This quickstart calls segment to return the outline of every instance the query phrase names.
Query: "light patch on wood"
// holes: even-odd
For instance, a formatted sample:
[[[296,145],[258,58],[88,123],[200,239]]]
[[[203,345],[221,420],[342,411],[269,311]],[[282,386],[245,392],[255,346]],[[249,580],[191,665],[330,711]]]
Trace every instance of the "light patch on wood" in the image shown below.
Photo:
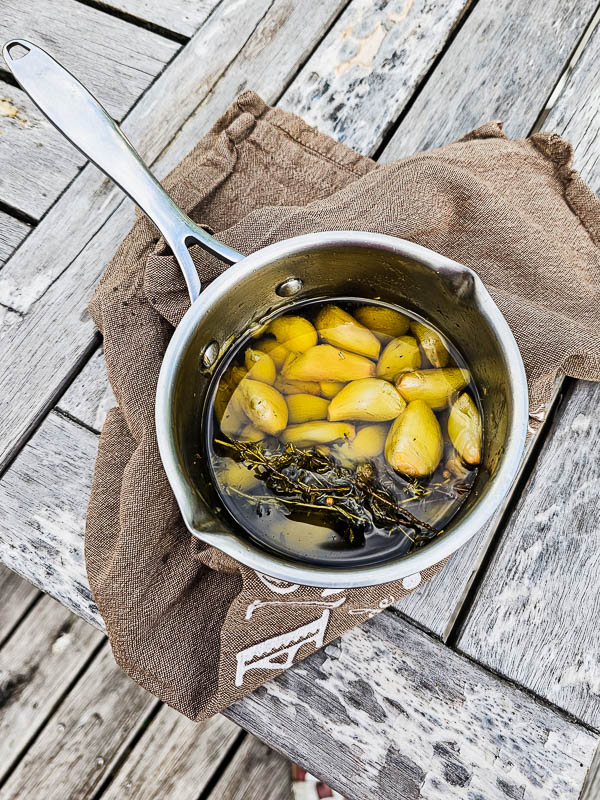
[[[347,40],[351,40],[356,46],[356,51],[353,56],[339,62],[336,66],[336,75],[342,75],[356,65],[366,70],[370,70],[391,25],[396,24],[407,18],[414,0],[406,0],[404,8],[400,13],[391,12],[385,21],[378,23],[369,34],[360,38],[353,36],[354,26],[347,27],[342,36],[341,40],[344,45]]]
[[[27,122],[27,118],[13,103],[10,98],[4,97],[0,97],[0,116],[17,120],[19,122],[24,126]]]

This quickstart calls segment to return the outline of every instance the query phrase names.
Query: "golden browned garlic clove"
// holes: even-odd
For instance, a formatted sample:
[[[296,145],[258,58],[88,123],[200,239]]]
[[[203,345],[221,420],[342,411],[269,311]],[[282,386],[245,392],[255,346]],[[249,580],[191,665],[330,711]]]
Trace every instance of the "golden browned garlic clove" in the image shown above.
[[[317,331],[311,322],[300,316],[282,316],[271,321],[268,327],[268,331],[275,337],[277,341],[289,350],[295,353],[303,352],[317,344],[318,340]]]
[[[280,436],[281,441],[285,443],[292,443],[299,447],[307,447],[320,444],[325,444],[341,440],[347,440],[351,441],[355,435],[355,429],[353,425],[343,422],[313,421],[287,427]]]
[[[408,317],[395,310],[379,306],[364,306],[357,309],[353,314],[359,322],[368,328],[379,338],[386,340],[402,336],[408,331],[410,321]]]
[[[376,378],[366,378],[348,383],[330,402],[328,412],[328,419],[332,421],[349,420],[355,421],[378,422],[388,421],[396,418],[406,408],[406,403],[395,387],[387,381]]]
[[[268,354],[272,359],[277,369],[280,370],[290,351],[283,345],[276,341],[278,340],[264,337],[254,344],[254,348]]]
[[[355,462],[361,462],[376,458],[383,452],[388,430],[387,426],[382,424],[366,425],[357,431],[354,439],[336,447],[335,452],[335,457],[345,466],[349,466]]]
[[[442,434],[437,418],[429,406],[421,399],[409,403],[405,410],[393,423],[386,438],[385,449],[385,458],[389,465],[398,472],[411,477],[425,477],[434,472],[440,461],[443,450]]]
[[[481,459],[482,427],[480,414],[471,396],[465,392],[456,399],[451,408],[448,420],[448,433],[451,441],[461,458],[469,465],[476,465],[480,463]]]
[[[327,398],[331,399],[344,387],[344,383],[336,381],[325,380],[327,381],[320,381],[320,390],[322,395]]]
[[[327,411],[329,404],[328,399],[310,394],[293,394],[285,398],[288,408],[288,422],[294,424],[327,418]]]
[[[276,379],[274,386],[281,392],[286,395],[293,395],[302,393],[320,396],[321,392],[319,382],[288,380],[280,375]]]
[[[380,342],[372,332],[362,325],[347,312],[335,305],[330,305],[322,309],[318,314],[316,320],[316,327],[320,337],[329,344],[366,357],[376,359],[380,350]]]
[[[241,381],[247,375],[248,371],[246,367],[240,365],[236,365],[231,369],[232,381],[236,387]]]
[[[243,491],[250,491],[258,486],[261,483],[252,470],[247,468],[244,464],[227,459],[227,464],[217,471],[218,480],[225,489],[230,488],[234,488]]]
[[[322,344],[311,348],[285,363],[282,369],[282,376],[288,380],[317,381],[331,380],[345,382],[367,377],[375,377],[375,364],[363,356],[340,349],[328,344]]]
[[[419,369],[421,362],[421,357],[419,347],[415,338],[410,336],[402,336],[393,339],[386,345],[381,355],[377,364],[376,373],[377,377],[392,381],[400,374],[406,372]]]
[[[449,353],[440,335],[432,328],[424,324],[415,321],[411,321],[410,326],[411,330],[418,340],[427,358],[433,367],[441,368],[446,366],[449,359]]]
[[[414,400],[424,400],[432,409],[441,409],[448,405],[454,395],[462,390],[469,383],[470,377],[468,370],[456,368],[447,368],[443,369],[431,369],[419,370],[401,375],[396,381],[396,388],[408,403]]]
[[[239,396],[241,408],[254,426],[268,434],[274,435],[279,433],[286,427],[288,419],[288,409],[283,395],[274,387],[264,383],[246,378],[239,385],[234,396]]]
[[[245,353],[245,366],[248,371],[247,378],[260,381],[270,384],[275,382],[277,372],[273,359],[266,353],[259,350],[248,348]]]

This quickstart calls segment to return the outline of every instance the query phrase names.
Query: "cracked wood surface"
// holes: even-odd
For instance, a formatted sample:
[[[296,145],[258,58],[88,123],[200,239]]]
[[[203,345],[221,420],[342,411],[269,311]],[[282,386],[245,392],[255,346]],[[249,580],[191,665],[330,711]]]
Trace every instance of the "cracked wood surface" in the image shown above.
[[[387,791],[386,797],[577,797],[596,744],[595,736],[439,644],[387,612],[364,631],[353,631],[339,644],[343,659],[333,650],[318,654],[290,673],[231,709],[232,716],[316,772],[356,797],[358,792]],[[0,276],[0,303],[8,289],[24,317],[5,311],[7,351],[9,367],[24,361],[3,388],[12,396],[26,385],[25,422],[14,418],[0,427],[6,455],[12,455],[92,351],[92,359],[58,404],[61,411],[97,430],[109,399],[91,324],[82,312],[93,282],[131,221],[130,205],[121,203],[119,194],[87,166],[12,258]],[[511,136],[530,130],[592,14],[592,5],[581,4],[575,9],[545,3],[512,4],[511,10],[480,0],[409,110],[383,155],[386,161],[409,141],[410,150],[460,135],[471,125],[464,108],[484,122],[493,109],[509,108],[506,92],[516,95],[505,116]],[[290,31],[297,32],[301,15],[282,3],[247,11],[248,33],[234,37],[235,3],[223,3],[130,113],[132,132],[146,128],[147,158],[159,158],[158,175],[166,174],[242,88],[254,87],[271,102],[277,99],[326,29],[309,29],[293,51]],[[87,587],[82,556],[83,517],[96,445],[95,433],[52,411],[0,482],[0,506],[12,525],[0,533],[0,546],[7,563],[97,625],[100,621]],[[475,566],[485,553],[490,532],[484,532],[454,557],[436,581],[416,591],[400,609],[430,631],[444,636],[461,606]],[[589,179],[596,161],[593,118],[599,102],[591,68],[598,43],[593,36],[559,98],[551,119],[577,143]],[[432,731],[455,720],[456,708],[450,690],[454,667],[462,673],[468,701],[492,691],[508,696],[520,719],[524,702],[535,733],[519,740],[521,728],[514,735],[502,702],[473,704],[457,715],[465,738],[448,749],[432,750]],[[382,648],[394,653],[380,668],[389,680],[374,698],[359,684],[354,695],[365,695],[363,714],[345,694],[343,699],[349,722],[331,742],[331,717],[340,697],[322,675],[342,683],[347,662],[357,676]],[[161,105],[168,76],[179,62],[178,81],[188,81],[192,54],[205,55],[205,44],[218,41],[223,71],[206,74],[204,96],[184,96],[175,121]],[[348,8],[298,76],[298,87],[312,71],[322,80],[338,69],[336,60],[328,64],[322,53],[334,53],[340,24]],[[415,652],[428,664],[447,657],[449,673],[429,675],[425,686],[405,678]],[[408,713],[408,720],[392,713],[363,736],[360,728],[383,700]],[[399,92],[382,115],[397,115],[406,103],[395,74],[381,67],[378,74]],[[351,116],[367,118],[383,108],[380,94],[372,92],[363,97]],[[385,47],[376,23],[364,34],[376,68]],[[302,700],[303,681],[326,684],[313,712]],[[88,221],[77,217],[75,185],[98,212]],[[503,69],[498,42],[502,42],[505,59],[515,50],[509,88],[499,85]],[[464,95],[465,58],[480,82],[476,94]],[[45,350],[33,366],[22,359],[30,343]],[[73,208],[73,237],[55,226]],[[58,496],[44,463],[69,486]],[[375,774],[364,768],[368,746],[376,750]],[[338,73],[344,78],[363,69],[358,45],[359,59]],[[530,52],[535,41],[542,46],[543,75]],[[278,60],[284,58],[280,74],[272,74],[271,41]],[[561,765],[563,775],[551,774],[544,756]],[[37,279],[22,297],[17,290],[32,274]],[[148,130],[155,114],[161,115],[165,129]],[[534,753],[529,773],[519,752]],[[376,8],[382,20],[389,18],[389,3]],[[438,89],[438,118],[428,93]],[[282,102],[290,102],[297,85],[293,81]],[[392,26],[381,24],[388,35],[404,22],[396,20]],[[358,125],[352,143],[360,149],[361,134]],[[449,28],[441,25],[440,47],[448,36]],[[374,630],[375,642],[365,645],[362,638]],[[550,729],[547,718],[560,722],[559,730]],[[391,685],[397,672],[402,692]],[[507,751],[495,759],[500,741]],[[555,23],[548,40],[548,17]],[[381,782],[387,772],[393,777],[383,786]],[[392,123],[384,118],[382,131]]]

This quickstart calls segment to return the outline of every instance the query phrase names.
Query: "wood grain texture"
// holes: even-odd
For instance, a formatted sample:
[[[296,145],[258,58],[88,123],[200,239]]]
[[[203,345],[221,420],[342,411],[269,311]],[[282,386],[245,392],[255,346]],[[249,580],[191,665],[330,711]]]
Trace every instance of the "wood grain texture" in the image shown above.
[[[0,644],[4,641],[36,599],[40,597],[40,591],[31,584],[23,580],[15,573],[3,566],[0,566]]]
[[[441,645],[390,613],[382,614],[268,684],[228,710],[228,716],[270,743],[350,797],[383,797],[387,800],[422,798],[429,800],[506,800],[511,797],[538,800],[577,798],[598,737],[537,703],[530,697]]]
[[[0,527],[0,551],[3,563],[87,621],[100,628],[102,624],[90,591],[85,570],[83,547],[84,519],[90,489],[97,442],[96,435],[53,412],[24,449],[0,483],[0,516],[7,522]]]
[[[47,120],[23,91],[0,81],[0,201],[25,213],[33,219],[39,219],[69,182],[73,179],[86,160]]]
[[[0,463],[18,449],[31,426],[48,408],[81,364],[82,357],[93,344],[93,328],[86,311],[86,304],[104,267],[131,226],[133,219],[133,207],[130,201],[119,204],[117,191],[90,178],[87,168],[80,175],[88,189],[80,194],[78,180],[61,198],[0,274],[0,302],[29,313],[0,344],[0,358],[5,368],[0,378],[0,398],[10,399],[18,392],[20,404],[9,403],[7,414],[0,417]],[[232,62],[226,70],[228,91],[222,95],[213,90],[210,97],[219,97],[223,107],[217,110],[211,100],[210,109],[194,117],[199,129],[206,129],[249,80],[269,99],[280,85],[272,69],[273,52],[266,46],[271,35],[277,43],[278,67],[283,74],[292,73],[310,50],[323,24],[335,12],[336,4],[321,5],[307,18],[308,0],[301,4],[285,0],[261,0],[261,5],[235,1],[216,29],[218,58],[211,59],[209,72],[205,77],[206,92],[219,75],[215,66],[223,56],[230,39],[237,42]],[[157,175],[163,175],[188,152],[190,144],[181,131],[157,164]],[[200,41],[206,32],[203,28],[190,44],[185,57],[185,74],[193,70]],[[253,8],[255,16],[245,32],[234,10]],[[151,108],[164,103],[163,85],[160,79],[146,97],[152,93]],[[161,118],[180,114],[180,121],[191,113],[169,103]],[[39,263],[40,252],[48,268],[30,275],[31,263]],[[80,238],[79,223],[86,219],[86,235]],[[179,72],[182,84],[190,86],[190,78]],[[164,144],[168,142],[167,131],[160,131]],[[218,81],[219,88],[227,82],[222,74]],[[137,107],[149,110],[143,99]],[[208,23],[218,25],[214,14]],[[235,59],[240,46],[244,55]],[[171,118],[167,128],[174,132]],[[135,118],[143,125],[143,116]],[[43,294],[43,300],[34,301]]]
[[[31,228],[27,223],[23,222],[4,212],[0,211],[0,269],[15,249],[29,233]],[[2,121],[0,121],[0,131],[2,131]],[[0,186],[3,179],[0,174]]]
[[[113,117],[120,120],[135,101],[148,87],[182,46],[164,37],[73,0],[3,0],[0,21],[0,42],[16,37],[26,38],[46,49],[95,94]],[[3,62],[0,70],[7,70]]]
[[[238,727],[220,714],[203,723],[195,723],[164,705],[147,728],[102,796],[103,800],[157,800],[199,797],[215,773],[227,751],[233,744],[240,731]],[[214,795],[214,800],[225,800],[224,796]]]
[[[122,12],[142,21],[147,22],[183,36],[191,37],[197,30],[218,4],[218,0],[162,0],[158,3],[153,0],[104,0],[103,5]]]
[[[476,5],[437,67],[433,79],[428,81],[385,150],[382,160],[388,161],[448,143],[487,121],[497,119],[504,120],[506,133],[511,137],[525,136],[532,127],[596,9],[595,0],[567,3],[557,0],[484,0]]]
[[[297,114],[321,131],[365,154],[373,153],[412,95],[471,0],[443,0],[434,4],[423,0],[393,0],[387,3],[374,3],[369,0],[358,0],[349,5],[282,99],[280,106]]]
[[[148,709],[156,703],[155,699],[121,672],[114,662],[110,649],[107,645],[78,682],[76,690],[71,691],[14,770],[0,791],[0,800],[22,800],[26,798],[43,798],[47,800],[83,800],[90,797],[110,768],[116,756],[126,745],[131,733],[145,716]]]
[[[101,348],[95,352],[58,403],[57,408],[95,431],[100,432],[108,411],[117,404],[106,374],[106,366],[103,349]]]
[[[600,614],[600,589],[598,583],[600,541],[597,514],[600,503],[600,422],[596,410],[600,405],[600,385],[579,381],[563,404],[538,460],[528,487],[504,531],[458,642],[460,649],[479,661],[529,688],[593,726],[600,727],[600,644],[597,621]]]
[[[6,775],[17,758],[43,725],[48,715],[88,660],[102,640],[102,635],[50,598],[45,597],[36,605],[34,617],[25,625],[0,650],[0,780]]]
[[[209,800],[287,800],[293,798],[290,772],[290,764],[288,760],[255,738],[251,736],[245,739],[209,796]]]
[[[580,800],[597,800],[600,796],[600,746],[596,751],[596,752],[589,769],[584,784],[580,798]]]

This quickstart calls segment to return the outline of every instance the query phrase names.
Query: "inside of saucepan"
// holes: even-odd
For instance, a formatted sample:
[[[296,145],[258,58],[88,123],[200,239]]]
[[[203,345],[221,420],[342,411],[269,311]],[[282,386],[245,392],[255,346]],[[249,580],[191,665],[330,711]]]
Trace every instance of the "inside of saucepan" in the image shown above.
[[[202,447],[204,408],[213,374],[233,343],[248,330],[249,326],[282,308],[305,299],[350,296],[384,301],[417,313],[437,327],[461,352],[477,385],[482,405],[485,432],[483,461],[469,498],[440,536],[450,536],[458,524],[470,514],[476,504],[483,502],[502,462],[512,425],[514,381],[507,353],[486,308],[487,297],[479,298],[470,272],[449,266],[446,260],[433,254],[422,260],[377,247],[335,242],[281,255],[260,253],[232,268],[203,294],[191,313],[194,325],[176,361],[173,387],[172,426],[180,472],[186,485],[187,507],[191,510],[187,525],[200,533],[215,532],[243,538],[245,534],[223,512]],[[277,288],[291,277],[303,282],[298,292],[291,298],[281,297]],[[219,360],[208,368],[206,354],[217,349],[218,344]],[[250,542],[250,546],[260,548],[260,543]]]

